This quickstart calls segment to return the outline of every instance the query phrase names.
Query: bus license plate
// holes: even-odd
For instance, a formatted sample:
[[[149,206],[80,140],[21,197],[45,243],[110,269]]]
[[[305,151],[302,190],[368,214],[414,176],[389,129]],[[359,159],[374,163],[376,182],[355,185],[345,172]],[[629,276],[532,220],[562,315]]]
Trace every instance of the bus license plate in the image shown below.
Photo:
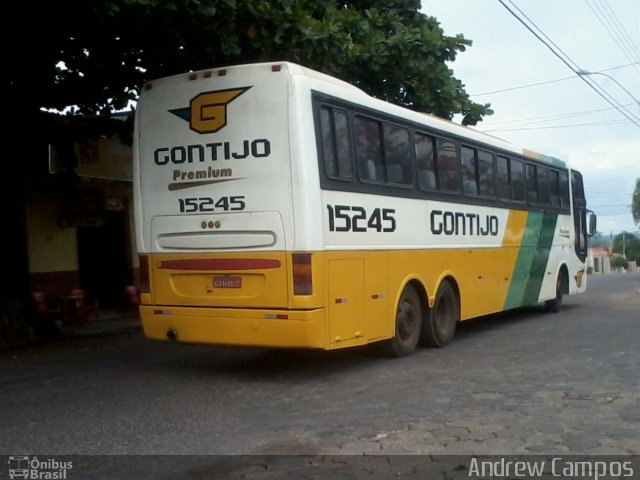
[[[242,288],[242,278],[238,276],[226,276],[224,277],[214,277],[213,284],[214,288]]]

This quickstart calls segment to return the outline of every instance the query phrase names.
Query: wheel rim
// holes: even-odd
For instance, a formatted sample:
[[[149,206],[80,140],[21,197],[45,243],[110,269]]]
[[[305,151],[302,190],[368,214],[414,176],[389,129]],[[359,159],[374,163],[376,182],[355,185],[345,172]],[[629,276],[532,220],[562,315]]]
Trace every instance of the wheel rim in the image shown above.
[[[563,295],[564,289],[564,284],[563,279],[564,278],[560,277],[557,282],[556,297],[556,298],[559,304],[560,302],[561,304]]]
[[[455,300],[448,294],[444,293],[438,300],[435,307],[434,316],[434,327],[438,333],[439,337],[444,338],[448,337],[453,331],[455,327],[457,306],[456,308]]]
[[[403,343],[409,340],[416,334],[418,322],[418,317],[419,313],[416,306],[409,299],[403,299],[399,305],[397,317],[397,332],[398,336]]]
[[[443,297],[438,303],[435,313],[435,325],[439,332],[445,332],[447,328],[448,321],[451,313],[451,306],[448,298]]]

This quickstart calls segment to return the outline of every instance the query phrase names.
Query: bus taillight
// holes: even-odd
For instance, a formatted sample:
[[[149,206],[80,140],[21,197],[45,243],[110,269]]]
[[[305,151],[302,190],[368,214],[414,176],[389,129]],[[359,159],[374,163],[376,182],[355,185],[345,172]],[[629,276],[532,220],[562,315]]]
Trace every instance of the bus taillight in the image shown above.
[[[295,253],[292,255],[293,265],[293,277],[294,295],[311,295],[313,294],[311,254],[307,253]]]
[[[139,265],[140,287],[140,293],[150,293],[150,282],[149,261],[147,255],[139,255]]]

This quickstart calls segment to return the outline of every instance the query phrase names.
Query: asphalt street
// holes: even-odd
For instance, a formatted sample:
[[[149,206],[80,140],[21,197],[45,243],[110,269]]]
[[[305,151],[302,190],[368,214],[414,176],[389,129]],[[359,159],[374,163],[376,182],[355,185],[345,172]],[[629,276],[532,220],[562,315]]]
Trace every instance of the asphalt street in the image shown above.
[[[420,348],[412,357],[393,359],[382,356],[376,348],[324,352],[245,349],[182,345],[146,340],[140,331],[69,339],[42,346],[0,353],[0,454],[99,455],[226,455],[230,454],[263,455],[527,454],[640,454],[640,273],[589,277],[588,294],[566,297],[560,314],[545,313],[541,305],[462,323],[451,346],[443,349]]]

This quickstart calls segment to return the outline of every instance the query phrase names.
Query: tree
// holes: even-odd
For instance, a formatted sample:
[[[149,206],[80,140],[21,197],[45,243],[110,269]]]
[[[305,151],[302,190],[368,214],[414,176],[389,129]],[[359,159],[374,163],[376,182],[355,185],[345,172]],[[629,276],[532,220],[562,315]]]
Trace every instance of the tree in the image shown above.
[[[634,191],[632,197],[632,204],[631,206],[633,218],[636,224],[636,225],[640,225],[640,177],[636,179],[636,183]]]
[[[127,106],[129,101],[136,100],[143,84],[149,80],[186,71],[268,60],[291,60],[351,82],[378,98],[449,119],[457,112],[463,116],[463,124],[475,124],[491,112],[488,104],[473,103],[446,63],[472,43],[461,35],[445,36],[436,19],[420,12],[420,0],[64,0],[55,2],[12,1],[5,5],[3,15],[17,27],[3,29],[4,61],[4,109],[12,120],[4,136],[3,165],[4,186],[0,191],[0,215],[7,233],[0,257],[5,273],[0,295],[0,313],[19,296],[25,305],[29,284],[24,192],[25,177],[35,175],[48,176],[46,165],[49,145],[54,144],[64,169],[56,180],[60,192],[70,192],[75,187],[73,141],[105,133],[109,127],[102,122],[53,115],[44,111],[70,109],[68,114],[104,115]],[[131,124],[116,123],[121,132],[131,132]]]
[[[420,0],[358,0],[354,1],[310,0],[87,0],[66,2],[68,9],[59,2],[46,2],[36,7],[28,2],[12,2],[16,19],[28,20],[29,29],[42,39],[34,49],[28,43],[14,42],[5,69],[11,92],[22,93],[27,85],[30,95],[17,97],[26,109],[78,107],[77,113],[92,114],[125,107],[129,100],[135,100],[143,83],[151,79],[197,69],[268,60],[291,60],[350,81],[374,96],[411,108],[449,118],[455,113],[462,113],[464,124],[474,124],[491,112],[487,106],[473,103],[446,63],[472,43],[461,35],[445,36],[436,19],[418,11]],[[32,8],[38,8],[38,15],[33,15]]]
[[[627,270],[628,266],[628,262],[623,256],[617,255],[615,255],[611,257],[610,264],[612,268],[618,269],[618,268]]]
[[[640,261],[640,239],[630,232],[624,231],[614,237],[612,249],[612,253],[624,254],[627,260],[633,261],[635,260]]]

